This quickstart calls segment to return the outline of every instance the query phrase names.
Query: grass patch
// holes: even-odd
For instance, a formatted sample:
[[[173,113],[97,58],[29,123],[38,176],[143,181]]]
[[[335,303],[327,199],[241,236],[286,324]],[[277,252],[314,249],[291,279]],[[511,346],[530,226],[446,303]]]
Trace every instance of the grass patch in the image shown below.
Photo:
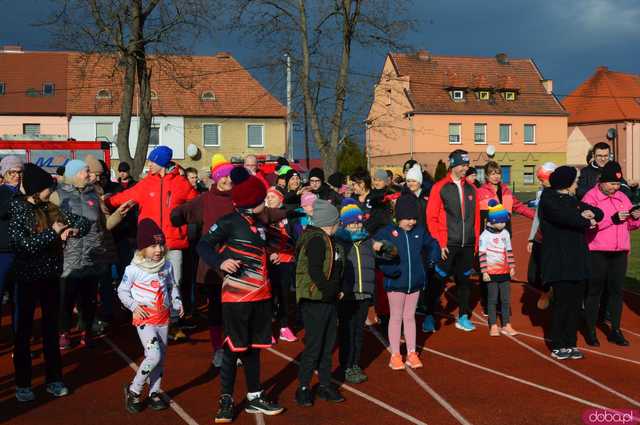
[[[640,293],[640,230],[631,232],[631,249],[629,257],[627,276],[625,284],[626,288]]]

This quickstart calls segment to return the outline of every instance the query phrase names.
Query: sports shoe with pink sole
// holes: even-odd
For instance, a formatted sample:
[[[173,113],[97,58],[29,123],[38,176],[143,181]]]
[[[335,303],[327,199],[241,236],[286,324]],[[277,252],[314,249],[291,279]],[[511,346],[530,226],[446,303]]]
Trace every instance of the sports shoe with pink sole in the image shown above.
[[[279,339],[288,342],[296,342],[297,338],[293,332],[289,327],[284,327],[280,329],[280,332]]]

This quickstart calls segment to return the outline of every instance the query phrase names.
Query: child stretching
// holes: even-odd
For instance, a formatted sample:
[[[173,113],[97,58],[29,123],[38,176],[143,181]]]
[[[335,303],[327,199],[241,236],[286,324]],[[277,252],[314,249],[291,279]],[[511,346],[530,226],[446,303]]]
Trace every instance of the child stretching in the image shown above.
[[[397,248],[398,256],[397,260],[380,262],[380,267],[384,275],[384,287],[387,292],[390,308],[390,318],[388,332],[392,354],[389,363],[389,367],[394,370],[403,370],[406,365],[415,369],[423,366],[416,352],[416,332],[415,313],[420,291],[425,288],[427,277],[424,267],[422,251],[425,251],[427,261],[434,264],[440,260],[440,248],[438,242],[432,238],[423,226],[417,225],[418,209],[417,198],[411,194],[403,195],[397,200],[395,214],[397,225],[389,225],[376,234],[376,240],[391,242]],[[406,339],[407,353],[406,364],[403,360],[400,350],[401,327],[404,327],[404,334]]]
[[[491,336],[500,336],[501,331],[504,335],[514,336],[518,334],[510,325],[510,280],[515,274],[515,265],[509,232],[505,228],[509,220],[509,214],[500,203],[493,199],[488,202],[488,214],[485,231],[480,235],[479,246],[479,254],[480,266],[484,282],[488,283],[488,297],[487,308]],[[500,330],[497,324],[496,308],[498,301],[500,295],[503,328]]]
[[[166,251],[164,233],[152,219],[143,219],[138,226],[137,244],[138,248],[130,265],[126,268],[121,282],[118,288],[118,295],[123,305],[133,313],[133,321],[144,349],[145,358],[140,365],[132,383],[125,385],[124,389],[126,409],[132,413],[142,412],[143,404],[141,396],[145,383],[149,382],[149,407],[154,410],[164,410],[169,406],[161,395],[161,381],[167,345],[168,329],[172,309],[182,318],[183,312],[178,286],[174,281],[171,263],[165,260]]]

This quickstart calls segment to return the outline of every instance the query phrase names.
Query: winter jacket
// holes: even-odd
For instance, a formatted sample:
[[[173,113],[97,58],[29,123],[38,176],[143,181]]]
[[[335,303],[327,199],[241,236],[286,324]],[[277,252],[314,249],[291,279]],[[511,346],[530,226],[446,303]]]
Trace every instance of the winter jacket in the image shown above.
[[[391,202],[384,197],[393,193],[390,189],[372,189],[370,193],[370,198],[371,208],[369,212],[369,216],[365,223],[365,227],[369,234],[374,235],[381,229],[392,223],[393,223],[393,212]]]
[[[630,211],[632,207],[631,202],[627,196],[619,190],[612,196],[605,195],[597,185],[586,193],[582,200],[585,203],[598,208],[603,211],[604,217],[598,224],[597,229],[589,229],[587,232],[587,240],[590,251],[630,251],[630,231],[640,228],[640,219],[636,220],[630,216],[623,222],[617,221],[617,211]]]
[[[87,219],[50,203],[34,205],[22,198],[18,198],[11,202],[9,213],[10,219],[8,236],[10,249],[15,253],[15,259],[13,265],[13,271],[16,282],[36,282],[61,277],[63,269],[63,243],[59,236],[50,226],[54,220],[61,220],[71,227],[79,230],[78,237],[82,237],[89,233],[91,224]],[[37,229],[36,210],[39,209],[49,218],[49,226],[44,229]]]
[[[604,216],[602,211],[598,208],[581,202],[574,196],[563,194],[551,189],[545,189],[541,196],[539,207],[540,227],[542,234],[542,255],[541,259],[542,277],[544,283],[560,281],[584,281],[591,277],[589,253],[585,235],[590,226],[590,221],[582,217],[581,213],[586,210],[591,210],[595,215],[595,220],[599,222]]]
[[[438,262],[441,256],[440,247],[437,240],[430,236],[423,226],[415,226],[411,231],[407,232],[395,225],[389,225],[375,235],[376,240],[391,242],[397,248],[398,256],[395,260],[387,260],[379,262],[380,268],[384,275],[384,287],[386,291],[393,291],[411,293],[424,289],[427,284],[427,275],[425,271],[422,252],[425,251],[429,263],[434,264]]]
[[[134,186],[105,200],[106,204],[111,208],[116,208],[127,201],[132,200],[138,204],[139,210],[139,222],[146,218],[152,219],[162,230],[165,236],[168,249],[184,249],[188,247],[187,226],[174,227],[171,223],[170,216],[172,210],[176,207],[195,198],[198,194],[185,177],[180,175],[177,166],[167,170],[166,176],[162,177],[158,174],[149,174]]]
[[[577,199],[582,199],[586,194],[589,191],[597,185],[601,172],[601,168],[592,160],[587,166],[581,169],[578,181],[578,186],[576,192]],[[632,189],[624,179],[622,181],[621,191],[630,199],[634,198],[635,193],[637,190]]]
[[[214,270],[219,270],[222,263],[229,258],[242,261],[240,268],[236,273],[224,275],[222,290],[222,302],[252,302],[265,300],[271,298],[271,290],[267,272],[266,227],[254,217],[245,212],[235,211],[219,219],[202,238],[197,246],[198,255]]]
[[[500,183],[500,193],[497,192],[495,185],[487,182],[478,189],[477,190],[478,201],[480,206],[481,224],[481,228],[484,228],[486,223],[489,208],[488,205],[489,201],[493,199],[502,204],[503,206],[510,214],[517,213],[530,219],[534,219],[535,211],[523,203],[514,195],[509,187],[503,183]],[[509,221],[507,228],[510,233],[511,230],[511,224]]]
[[[349,232],[345,229],[339,229],[335,236],[336,242],[342,246],[345,256],[345,264],[342,283],[342,291],[345,295],[345,299],[352,299],[355,294],[367,294],[372,297],[375,292],[375,254],[373,248],[373,240],[369,237],[359,240],[352,240]]]
[[[421,188],[419,193],[412,192],[407,186],[403,186],[402,194],[411,194],[416,196],[418,208],[418,213],[417,224],[427,229],[427,224],[426,220],[427,216],[427,208],[429,196],[428,192]]]
[[[118,296],[124,307],[132,312],[140,305],[150,316],[146,318],[133,320],[134,326],[146,325],[167,326],[170,320],[171,310],[178,311],[182,306],[179,293],[179,286],[175,284],[173,269],[170,262],[166,261],[160,271],[152,273],[133,263],[126,267],[124,274],[117,290]]]
[[[338,193],[332,189],[324,182],[323,182],[319,189],[311,192],[317,195],[319,199],[327,200],[337,207],[340,207],[342,201],[342,197]]]
[[[0,253],[10,253],[9,239],[8,235],[10,218],[9,213],[11,202],[21,196],[19,189],[2,183],[0,186]]]
[[[447,176],[435,183],[431,191],[427,207],[427,215],[426,220],[430,234],[437,239],[441,247],[452,246],[477,246],[480,230],[480,216],[479,205],[475,187],[468,184],[464,178],[460,181],[463,192],[462,197],[449,172]],[[465,203],[460,203],[462,198]]]
[[[515,267],[515,263],[513,254],[510,234],[506,229],[498,230],[487,226],[480,236],[479,247],[479,256],[480,272],[492,275],[509,275],[511,269]]]
[[[270,223],[267,228],[267,240],[268,244],[267,251],[269,255],[274,253],[278,254],[281,263],[293,263],[295,260],[295,249],[296,241],[295,236],[294,221],[287,218],[286,218],[274,223]]]

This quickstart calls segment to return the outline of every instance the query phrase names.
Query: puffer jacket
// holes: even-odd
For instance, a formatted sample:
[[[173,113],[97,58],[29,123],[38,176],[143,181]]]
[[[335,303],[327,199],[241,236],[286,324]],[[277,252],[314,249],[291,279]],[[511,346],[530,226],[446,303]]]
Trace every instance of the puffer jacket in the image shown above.
[[[593,189],[589,190],[582,199],[582,202],[598,208],[603,211],[604,217],[598,224],[597,228],[587,230],[587,241],[590,251],[630,251],[630,231],[640,228],[640,219],[636,220],[630,217],[623,222],[618,221],[614,216],[619,211],[630,211],[632,207],[632,203],[626,195],[619,190],[612,196],[604,195],[597,184]]]
[[[190,200],[196,198],[198,194],[185,177],[180,174],[177,166],[172,166],[163,177],[157,174],[149,174],[134,186],[105,200],[108,207],[115,208],[130,200],[136,201],[139,208],[138,223],[146,218],[153,220],[162,230],[166,239],[168,249],[186,249],[189,245],[186,225],[175,227],[171,224],[170,216],[172,209]]]
[[[375,255],[373,247],[373,241],[370,237],[360,240],[352,240],[349,232],[344,229],[339,229],[335,236],[335,240],[343,247],[345,254],[345,264],[343,273],[342,290],[347,299],[352,298],[354,294],[370,294],[372,297],[375,292]]]
[[[437,240],[430,236],[423,226],[415,226],[411,231],[407,232],[395,225],[390,225],[378,232],[374,239],[381,241],[388,241],[397,247],[398,257],[393,260],[380,261],[380,268],[384,275],[384,287],[386,291],[391,291],[411,293],[424,289],[427,284],[427,279],[422,252],[426,251],[427,263],[435,264],[441,259],[440,247]]]

